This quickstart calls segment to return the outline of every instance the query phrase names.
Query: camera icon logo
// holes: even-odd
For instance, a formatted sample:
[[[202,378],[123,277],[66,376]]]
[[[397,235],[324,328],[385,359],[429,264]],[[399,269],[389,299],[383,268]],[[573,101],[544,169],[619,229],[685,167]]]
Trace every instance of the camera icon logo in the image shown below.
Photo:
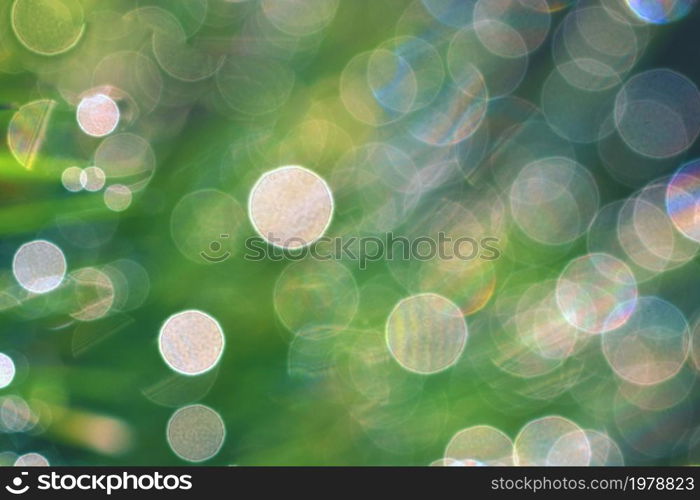
[[[29,485],[22,486],[23,482],[22,476],[27,476],[29,472],[21,472],[21,476],[14,477],[12,481],[12,485],[6,485],[5,487],[7,491],[13,494],[18,495],[23,494],[28,491]]]
[[[205,251],[200,252],[201,257],[208,262],[213,263],[218,263],[222,262],[226,260],[231,256],[231,252],[224,249],[222,243],[215,240],[209,243],[209,251],[213,255],[211,255]],[[230,238],[230,234],[222,234],[218,237],[222,240]]]

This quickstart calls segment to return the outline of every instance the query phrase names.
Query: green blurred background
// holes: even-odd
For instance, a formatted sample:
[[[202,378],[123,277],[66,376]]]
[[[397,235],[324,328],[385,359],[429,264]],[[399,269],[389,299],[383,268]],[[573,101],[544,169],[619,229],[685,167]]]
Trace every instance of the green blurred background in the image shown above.
[[[244,214],[249,190],[263,171],[285,164],[303,164],[329,179],[346,153],[369,142],[392,141],[401,149],[400,127],[376,128],[354,119],[339,98],[339,77],[354,54],[373,49],[396,33],[396,24],[413,2],[405,0],[341,0],[330,23],[314,35],[294,37],[259,23],[260,2],[188,1],[81,1],[87,27],[75,48],[56,56],[39,55],[18,43],[10,21],[11,0],[0,0],[0,130],[5,131],[18,106],[41,98],[57,101],[32,169],[22,168],[3,142],[0,153],[0,350],[14,358],[18,375],[0,395],[22,397],[36,421],[28,431],[0,433],[0,448],[7,463],[16,454],[37,451],[57,465],[185,465],[167,446],[165,427],[174,409],[197,401],[218,411],[226,425],[226,439],[220,452],[206,465],[424,465],[440,458],[454,432],[475,424],[490,424],[514,438],[521,426],[537,416],[560,414],[587,428],[604,430],[618,442],[628,464],[684,464],[697,455],[698,389],[694,382],[685,398],[660,412],[624,412],[614,376],[594,342],[547,374],[528,380],[507,374],[490,361],[499,337],[492,306],[494,297],[518,294],[521,286],[557,277],[570,259],[586,252],[585,240],[556,250],[532,243],[508,226],[502,258],[493,265],[494,289],[487,304],[467,314],[470,337],[461,360],[447,371],[426,377],[405,372],[382,350],[385,319],[398,299],[410,292],[386,262],[371,263],[361,272],[353,262],[343,263],[352,271],[359,294],[358,310],[349,326],[316,325],[344,338],[320,347],[293,344],[294,336],[281,322],[275,309],[274,286],[289,262],[243,260],[243,240],[256,234]],[[149,37],[119,36],[112,21],[98,28],[96,13],[109,11],[114,20],[141,6],[156,6],[171,12],[182,26],[190,26],[189,44],[245,64],[257,84],[246,84],[241,103],[233,106],[221,94],[213,76],[185,84],[160,68],[161,102],[150,110],[142,109],[119,128],[147,139],[156,157],[156,172],[123,213],[106,209],[101,193],[70,193],[61,185],[61,174],[68,165],[89,166],[100,140],[80,134],[70,98],[92,84],[90,76],[101,59],[121,49],[142,53],[153,60]],[[70,317],[74,298],[69,290],[34,296],[19,292],[11,274],[12,255],[21,244],[39,237],[51,240],[64,250],[69,270],[112,265],[124,258],[137,263],[146,271],[116,291],[138,307],[115,307],[96,321],[82,322]],[[200,309],[218,319],[226,335],[226,348],[215,370],[196,377],[176,376],[161,359],[157,343],[159,329],[167,317],[184,309]],[[193,235],[187,244],[207,246],[221,231],[205,210],[174,221],[173,210],[185,195],[201,189],[217,189],[236,198],[244,215],[222,225],[236,230],[227,247],[235,256],[215,265],[183,255],[173,237],[173,227],[185,226]],[[672,68],[700,82],[698,11],[678,23],[657,29],[635,70],[657,66]],[[690,320],[697,310],[699,269],[697,259],[640,285],[640,295],[654,294],[674,303]],[[462,173],[421,198],[419,210],[406,216],[399,231],[411,234],[442,199],[491,206],[483,188]],[[553,67],[549,49],[551,33],[569,10],[552,11],[550,39],[530,56],[527,73],[514,95],[538,104],[543,81]],[[627,196],[636,190],[614,180],[601,165],[595,145],[573,145],[579,162],[592,171],[604,202]],[[328,235],[368,234],[355,226],[363,199],[355,195],[340,200]],[[348,305],[342,293],[307,303],[288,296],[289,306],[338,312]],[[659,440],[654,454],[641,453],[635,443]],[[256,60],[281,61],[287,70],[256,66]],[[278,88],[292,74],[288,97]],[[257,111],[276,98],[281,101],[268,112]],[[691,159],[698,151],[697,144],[686,155]],[[241,112],[247,102],[255,113]]]

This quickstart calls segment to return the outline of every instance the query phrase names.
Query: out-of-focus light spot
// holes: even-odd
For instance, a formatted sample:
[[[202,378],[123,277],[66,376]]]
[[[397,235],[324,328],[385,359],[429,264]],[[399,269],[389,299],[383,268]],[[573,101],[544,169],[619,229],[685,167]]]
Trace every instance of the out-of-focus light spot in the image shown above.
[[[666,210],[676,228],[687,237],[700,243],[700,160],[694,160],[684,165],[677,171],[668,184],[666,192]]]
[[[579,430],[573,430],[561,436],[554,444],[547,455],[546,461],[549,466],[558,466],[570,464],[582,465],[586,465],[590,464],[590,458],[592,453],[587,434]]]
[[[489,465],[472,459],[458,460],[449,458],[442,458],[431,463],[430,466],[456,467],[479,467],[486,466]]]
[[[114,286],[109,276],[101,270],[91,267],[87,267],[72,272],[69,276],[74,285],[75,303],[75,309],[70,313],[72,317],[81,321],[93,321],[102,318],[111,310],[115,294]]]
[[[523,168],[513,183],[510,192],[511,213],[516,222],[529,237],[544,244],[557,245],[568,243],[584,233],[598,208],[599,198],[597,186],[591,174],[582,166],[571,159],[560,157],[542,159],[532,163]]]
[[[493,102],[495,119],[499,122],[498,129],[492,133],[500,134],[500,144],[492,152],[491,150],[482,165],[472,176],[474,179],[484,176],[487,169],[500,188],[507,188],[511,186],[515,175],[525,166],[541,158],[558,157],[575,158],[575,153],[571,143],[555,133],[544,120],[540,112],[530,103],[518,98],[506,97]],[[493,122],[492,118],[489,123]]]
[[[614,112],[615,124],[621,137],[630,148],[640,154],[654,158],[667,158],[680,154],[691,146],[700,132],[700,92],[695,84],[685,76],[669,69],[653,69],[636,75],[629,79],[620,89],[615,99]]]
[[[25,432],[35,427],[38,421],[37,417],[26,401],[20,397],[15,395],[11,395],[2,398],[0,404],[0,426],[4,432],[16,433],[21,432]]]
[[[159,68],[152,58],[142,53],[129,50],[122,50],[117,52],[111,52],[100,61],[95,68],[92,79],[95,88],[105,88],[104,93],[114,97],[119,97],[119,101],[126,103],[122,119],[125,118],[127,108],[131,116],[146,115],[156,107],[160,100],[163,89],[163,79]]]
[[[620,327],[626,322],[635,310],[637,294],[637,284],[633,273],[625,263],[610,255],[602,253],[592,253],[570,261],[558,279],[556,289],[556,298],[560,311],[569,323],[586,332],[595,334],[607,332]]]
[[[645,48],[646,40],[643,32],[635,30],[631,24],[621,15],[607,10],[607,6],[585,5],[570,11],[560,24],[552,40],[552,54],[557,69],[568,83],[580,89],[595,93],[615,87],[621,83],[622,79],[633,66]],[[574,102],[569,105],[575,109],[583,107],[582,103]],[[609,106],[604,110],[609,113]]]
[[[518,340],[512,344],[522,344],[545,360],[563,360],[574,354],[575,349],[578,338],[578,330],[564,319],[556,303],[555,290],[555,284],[550,281],[546,281],[531,286],[523,291],[522,295],[518,301],[516,313],[512,318],[518,331]],[[522,351],[520,358],[520,362],[525,362],[527,358]],[[543,366],[550,365],[545,362]],[[532,362],[536,361],[535,357]]]
[[[624,466],[624,459],[622,453],[618,445],[608,434],[594,430],[585,430],[591,449],[591,457],[590,466]]]
[[[493,348],[488,356],[501,370],[513,376],[530,380],[538,376],[545,376],[561,365],[563,360],[572,354],[577,338],[576,329],[567,323],[557,308],[554,297],[552,282],[545,281],[527,285],[507,286],[508,292],[496,295],[493,307],[495,328],[492,332]],[[538,388],[546,393],[556,392],[567,383],[552,377],[551,381]],[[496,389],[501,384],[491,380],[492,389]]]
[[[14,277],[23,288],[33,293],[41,294],[49,292],[57,288],[63,281],[67,267],[65,256],[59,247],[47,240],[36,240],[22,245],[14,255],[12,266]]]
[[[159,346],[162,357],[171,369],[186,375],[199,375],[212,369],[218,362],[223,352],[225,340],[222,328],[217,321],[206,313],[196,310],[188,310],[170,316],[165,322],[161,328],[159,336]]]
[[[178,409],[172,416],[167,425],[167,441],[173,452],[184,460],[192,462],[200,462],[210,459],[218,453],[225,439],[225,425],[220,415],[212,409],[199,403]]]
[[[505,58],[489,52],[478,39],[474,26],[469,25],[463,28],[455,34],[451,40],[447,54],[447,66],[451,77],[455,84],[467,91],[471,76],[471,66],[464,61],[468,61],[479,69],[484,79],[485,84],[489,91],[489,96],[493,98],[509,94],[518,87],[525,76],[528,66],[528,58],[526,54],[525,43],[516,32],[512,43],[520,43],[522,56]]]
[[[61,237],[70,242],[73,247],[93,250],[106,244],[111,241],[117,228],[118,222],[115,218],[108,218],[98,221],[94,220],[86,214],[77,211],[66,215],[57,215],[55,223]]]
[[[445,74],[440,54],[434,46],[424,39],[411,36],[401,36],[384,41],[370,57],[367,70],[367,81],[377,101],[385,107],[401,113],[413,111],[423,108],[433,102],[441,89]],[[382,62],[390,62],[391,68],[382,67]],[[415,85],[415,92],[405,92],[413,86],[413,81]]]
[[[369,233],[390,231],[402,223],[411,212],[420,189],[416,180],[418,172],[414,161],[409,155],[390,144],[373,142],[353,149],[344,155],[334,170],[330,180],[334,195],[340,200],[335,209],[341,210],[351,204],[356,207],[347,214],[357,218],[359,226]],[[339,215],[347,215],[339,211]]]
[[[386,340],[390,353],[400,365],[410,371],[422,374],[432,374],[446,369],[455,363],[463,352],[468,336],[467,325],[459,308],[445,297],[432,293],[425,293],[411,296],[400,301],[391,312],[386,323]]]
[[[321,177],[308,169],[298,166],[285,166],[267,172],[260,177],[251,190],[248,205],[249,216],[252,224],[260,236],[273,245],[284,248],[295,249],[310,245],[324,234],[332,219],[334,205],[331,190]]]
[[[16,0],[12,6],[11,17],[12,27],[18,39],[27,49],[40,55],[51,56],[63,53],[74,47],[82,37],[85,27],[83,10],[80,2],[61,0]]]
[[[393,51],[380,48],[372,52],[368,60],[367,75],[368,84],[375,99],[383,106],[393,111],[404,114],[412,109],[418,92],[418,84],[416,76],[408,61]]]
[[[479,0],[474,7],[473,13],[475,30],[483,45],[492,52],[503,57],[520,57],[537,49],[544,41],[549,30],[551,20],[546,0]]]
[[[154,6],[138,7],[124,17],[129,20],[138,22],[145,29],[153,32],[152,37],[152,44],[153,54],[163,70],[171,76],[179,80],[187,82],[195,82],[212,76],[221,65],[224,59],[222,54],[205,50],[188,43],[188,35],[177,17],[172,13],[162,8]],[[188,2],[188,7],[180,7],[188,10],[190,16],[202,6],[192,2]],[[169,2],[170,6],[177,2]],[[202,9],[206,10],[206,3]]]
[[[459,28],[471,24],[473,17],[473,9],[478,0],[421,0],[424,7],[433,17],[445,25]]]
[[[623,396],[626,400],[642,410],[653,411],[662,411],[680,404],[687,399],[696,381],[697,375],[695,369],[688,364],[683,365],[676,374],[660,383],[651,385],[639,385],[620,378],[617,382],[619,386],[618,393]]]
[[[694,326],[692,335],[691,340],[691,354],[692,360],[696,370],[700,371],[700,321],[697,321]]]
[[[542,109],[548,123],[557,134],[566,139],[578,143],[593,143],[609,135],[615,131],[614,122],[610,119],[612,105],[615,99],[616,93],[616,87],[593,91],[580,86],[589,86],[593,84],[577,82],[571,83],[565,76],[575,72],[580,63],[577,59],[563,63],[552,71],[542,87],[541,96]]]
[[[141,391],[147,399],[155,404],[170,408],[176,408],[201,399],[207,395],[214,385],[218,377],[218,370],[212,370],[202,375],[195,377],[188,376],[177,373],[172,373],[156,382],[145,387]]]
[[[648,185],[635,195],[625,200],[618,215],[617,228],[617,235],[620,244],[631,261],[652,276],[661,272],[679,267],[694,258],[698,251],[698,244],[679,233],[674,226],[672,218],[668,217],[665,202],[668,186],[664,181]]]
[[[467,461],[474,461],[483,465],[496,466],[513,466],[513,441],[501,431],[491,426],[485,425],[479,425],[460,430],[452,437],[446,448],[445,453],[446,460],[455,460],[463,463]]]
[[[130,133],[118,133],[105,138],[100,144],[94,154],[94,165],[102,170],[110,183],[119,183],[127,186],[133,192],[141,190],[148,184],[154,173],[156,164],[156,159],[153,150],[148,142],[140,136]]]
[[[177,248],[185,257],[200,264],[224,262],[238,250],[239,234],[246,217],[245,211],[235,198],[229,194],[213,189],[202,189],[187,194],[180,199],[170,215],[170,229],[172,238]]]
[[[7,387],[13,380],[15,375],[15,366],[13,361],[10,357],[3,353],[0,353],[0,389]]]
[[[677,374],[688,356],[689,348],[689,330],[687,321],[681,312],[673,305],[655,297],[639,297],[636,310],[629,320],[621,327],[604,335],[602,341],[603,352],[609,364],[618,376],[629,382],[640,385],[651,385],[660,383]]]
[[[130,205],[132,201],[132,194],[130,189],[126,186],[119,184],[115,184],[109,186],[105,191],[103,196],[105,204],[111,211],[120,212],[126,210]]]
[[[322,118],[317,118],[306,120],[293,128],[278,145],[278,154],[274,157],[292,164],[305,165],[313,169],[321,169],[326,165],[335,165],[340,157],[348,150],[353,147],[353,139],[348,132],[332,121],[330,116]]]
[[[616,397],[607,401],[608,408],[613,410],[616,432],[625,444],[625,449],[630,452],[629,462],[639,452],[648,457],[660,458],[669,455],[675,450],[687,449],[690,430],[696,427],[697,423],[693,417],[696,404],[695,398],[689,398],[677,405],[658,411],[650,411],[644,410],[626,400],[619,392]]]
[[[355,316],[358,307],[359,297],[357,286],[352,274],[342,263],[331,261],[318,261],[310,260],[290,264],[282,273],[276,283],[273,297],[275,309],[282,323],[292,332],[316,326],[330,326],[343,327],[348,325]]]
[[[149,295],[151,286],[149,274],[142,265],[132,260],[124,259],[120,259],[109,264],[102,269],[109,276],[115,288],[115,292],[114,309],[121,311],[127,311],[134,310],[141,306]]]
[[[633,13],[640,19],[646,22],[654,24],[668,24],[679,20],[686,16],[693,8],[697,0],[625,0],[626,4]]]
[[[459,85],[446,81],[436,99],[433,105],[425,107],[416,114],[412,116],[408,128],[413,137],[426,144],[437,146],[455,145],[471,137],[481,126],[486,116],[489,100],[489,92],[479,68],[467,62],[464,66]]]
[[[102,137],[107,135],[114,131],[119,123],[120,115],[119,109],[115,101],[106,95],[102,94],[96,94],[91,96],[83,98],[78,105],[76,115],[77,121],[82,131],[91,136],[96,137]]]
[[[336,368],[333,357],[334,350],[341,342],[341,335],[345,333],[344,328],[332,326],[321,326],[307,328],[295,331],[295,335],[290,344],[288,352],[287,364],[290,377],[311,380],[319,380],[331,376]]]
[[[275,27],[284,32],[294,36],[306,36],[311,35],[321,30],[330,24],[334,17],[339,4],[339,0],[262,0],[261,5],[263,13]]]
[[[16,111],[9,123],[7,133],[7,144],[15,159],[26,169],[31,170],[45,139],[47,127],[57,103],[53,100],[45,99],[25,104]]]
[[[449,296],[454,303],[459,306],[465,316],[473,314],[483,308],[493,296],[496,283],[495,269],[492,262],[479,259],[464,261],[452,257],[447,259],[436,259],[426,262],[415,278],[421,290],[430,290],[444,296]],[[463,255],[469,255],[470,245],[467,241]]]
[[[591,448],[586,433],[575,423],[565,418],[558,416],[547,416],[529,422],[519,432],[514,442],[514,465],[525,466],[588,466],[591,459]]]
[[[405,112],[397,111],[391,107],[397,107],[402,110],[411,109],[415,100],[418,86],[414,70],[404,58],[385,50],[379,53],[375,51],[368,51],[356,55],[347,63],[340,76],[340,96],[347,111],[358,121],[374,126],[384,125],[395,121],[404,116]],[[382,73],[377,71],[382,67],[378,64],[382,57],[386,59],[393,58],[393,85],[387,86],[386,78],[392,75],[386,68]]]
[[[227,105],[235,111],[254,116],[264,115],[273,112],[285,104],[291,95],[296,75],[288,66],[281,62],[268,57],[253,56],[243,58],[228,57],[216,73],[216,79],[217,87]]]
[[[77,192],[84,188],[83,187],[81,181],[82,169],[76,166],[72,166],[67,168],[62,172],[61,179],[62,184],[67,191],[73,192]]]
[[[429,466],[432,467],[459,467],[463,465],[461,461],[450,458],[441,458],[430,463]]]
[[[104,186],[106,178],[105,173],[100,168],[93,166],[83,169],[80,175],[80,182],[82,187],[87,191],[94,192],[101,190]]]
[[[32,452],[20,456],[15,460],[14,466],[21,467],[44,467],[50,465],[48,460],[41,454]]]

